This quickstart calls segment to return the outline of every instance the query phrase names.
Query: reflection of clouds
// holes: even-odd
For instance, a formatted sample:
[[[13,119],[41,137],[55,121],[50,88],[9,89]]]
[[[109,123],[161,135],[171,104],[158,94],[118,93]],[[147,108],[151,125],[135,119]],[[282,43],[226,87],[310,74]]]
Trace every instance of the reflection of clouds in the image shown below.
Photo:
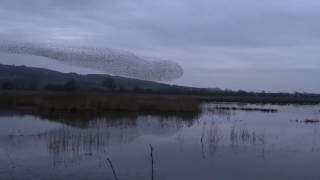
[[[15,172],[16,178],[31,174],[25,170],[27,166],[39,175],[37,179],[44,179],[50,172],[55,173],[53,177],[47,179],[59,179],[66,178],[68,174],[79,175],[77,179],[86,179],[87,174],[102,175],[98,178],[90,177],[94,179],[113,179],[110,167],[105,166],[106,157],[110,157],[115,165],[117,172],[124,179],[148,179],[150,174],[150,163],[148,145],[151,141],[155,148],[155,174],[157,179],[209,179],[214,176],[221,179],[232,174],[226,171],[218,171],[222,169],[251,169],[258,173],[252,175],[257,180],[263,171],[266,163],[274,165],[271,170],[276,170],[284,168],[289,171],[297,167],[295,161],[302,166],[294,177],[300,177],[299,172],[307,173],[311,171],[303,167],[317,167],[311,160],[318,157],[317,148],[319,144],[319,125],[292,124],[288,121],[292,116],[281,109],[280,113],[271,114],[256,113],[252,116],[247,113],[238,113],[229,120],[226,118],[212,119],[206,114],[198,119],[193,124],[188,121],[178,121],[179,118],[164,118],[149,116],[134,116],[118,118],[112,116],[107,119],[99,118],[95,121],[89,121],[85,126],[67,123],[65,127],[57,126],[46,130],[47,134],[36,131],[36,135],[14,136],[15,145],[9,146],[3,142],[0,147],[0,159],[4,160],[0,165],[6,172],[10,170],[5,154],[1,154],[1,149],[7,149],[13,158],[15,164],[23,165],[18,167]],[[200,159],[200,140],[202,142],[206,160]],[[298,111],[294,108],[294,113],[305,116],[309,116],[311,111]],[[242,171],[234,171],[231,178],[243,176]],[[195,170],[209,176],[199,177],[199,173],[194,174]],[[3,179],[14,179],[5,175]],[[161,176],[160,171],[169,176]],[[119,144],[121,140],[125,144]],[[56,163],[54,169],[52,163]],[[245,119],[239,122],[238,119]],[[2,138],[10,139],[7,136]],[[51,142],[52,147],[48,148]],[[291,129],[286,129],[289,125]],[[72,121],[76,122],[77,118]],[[22,156],[26,156],[25,160]]]
[[[202,157],[205,158],[206,156],[206,149],[209,151],[210,155],[214,155],[217,151],[220,144],[223,140],[223,132],[220,128],[217,123],[212,122],[211,124],[202,128],[201,136],[200,140],[201,144],[201,149]]]
[[[209,124],[204,123],[204,127],[203,125],[200,136],[201,150],[202,158],[206,158],[207,154],[214,156],[218,151],[220,147],[224,146],[231,147],[233,152],[242,152],[242,148],[249,147],[257,148],[262,150],[258,150],[264,158],[266,145],[265,134],[261,132],[249,129],[245,127],[238,127],[237,125],[222,127],[225,125],[214,122],[212,122]]]
[[[192,126],[194,119],[185,119],[181,117],[169,116],[143,116],[121,113],[123,114],[114,114],[104,118],[100,117],[89,119],[85,118],[81,118],[77,116],[73,117],[59,117],[58,120],[56,116],[48,118],[49,121],[43,120],[39,121],[29,122],[31,124],[40,124],[45,123],[52,124],[51,127],[48,127],[45,132],[39,131],[34,127],[34,133],[20,135],[10,135],[11,130],[6,136],[2,138],[1,143],[5,147],[9,147],[13,149],[20,147],[23,149],[29,148],[34,149],[32,152],[40,151],[48,153],[48,159],[51,165],[55,167],[71,167],[76,166],[88,160],[97,158],[100,162],[102,158],[106,158],[106,153],[110,153],[114,147],[119,147],[119,145],[127,145],[142,137],[148,136],[148,138],[168,137],[172,136],[182,128]],[[101,161],[101,165],[105,164]],[[0,149],[0,156],[1,154],[1,147]],[[9,119],[8,122],[13,120]],[[35,146],[30,146],[31,144]]]
[[[113,145],[123,144],[127,144],[142,136],[148,135],[159,136],[169,136],[179,131],[181,128],[189,126],[191,122],[175,118],[163,118],[151,116],[142,116],[135,119],[117,119],[119,120],[105,119],[95,120],[90,122],[87,128],[83,129],[67,126],[44,133],[33,136],[35,141],[42,139],[46,141],[51,160],[54,166],[78,163],[86,158],[92,157],[103,156],[109,148],[113,148]]]
[[[183,75],[183,69],[177,64],[171,61],[151,58],[146,58],[140,57],[130,52],[118,50],[103,48],[74,47],[52,44],[43,44],[2,41],[0,43],[0,52],[19,54],[26,54],[45,57],[73,65],[98,70],[109,74],[140,79],[146,80],[165,81],[175,80]]]
[[[232,145],[240,144],[245,145],[249,145],[264,144],[265,142],[265,135],[261,133],[258,133],[252,130],[250,130],[244,127],[245,128],[240,128],[233,126],[232,127],[230,133],[230,141]]]
[[[216,123],[212,123],[209,128],[209,129],[207,133],[208,143],[208,148],[211,154],[215,154],[216,150],[217,151],[219,144],[223,137],[222,133],[220,129]]]
[[[257,152],[259,152],[259,154],[264,160],[266,153],[266,145],[265,134],[254,130],[251,130],[245,127],[238,127],[234,125],[231,127],[229,139],[230,141],[230,145],[234,153],[239,153],[241,147],[245,147],[249,146],[258,148]]]

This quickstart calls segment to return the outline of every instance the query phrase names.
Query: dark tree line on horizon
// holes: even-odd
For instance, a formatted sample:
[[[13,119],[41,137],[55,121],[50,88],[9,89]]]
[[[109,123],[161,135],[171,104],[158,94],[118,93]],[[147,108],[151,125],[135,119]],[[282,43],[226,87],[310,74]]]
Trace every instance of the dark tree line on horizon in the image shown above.
[[[118,92],[142,93],[159,94],[176,94],[193,95],[232,96],[238,96],[261,97],[320,97],[320,94],[305,93],[301,92],[289,93],[276,93],[261,91],[263,92],[250,92],[242,90],[235,91],[233,90],[222,90],[217,88],[213,89],[199,88],[183,88],[161,89],[157,90],[144,88],[136,86],[137,87],[127,87],[120,85],[112,78],[108,77],[102,82],[100,88],[94,88],[86,87],[82,85],[77,80],[71,79],[61,84],[50,84],[40,85],[34,82],[30,81],[13,81],[15,80],[8,81],[4,81],[0,82],[0,89],[8,91],[9,90],[24,90],[39,91],[43,90],[48,91],[64,91],[68,92],[73,91],[81,91],[83,90],[109,92],[107,91]]]

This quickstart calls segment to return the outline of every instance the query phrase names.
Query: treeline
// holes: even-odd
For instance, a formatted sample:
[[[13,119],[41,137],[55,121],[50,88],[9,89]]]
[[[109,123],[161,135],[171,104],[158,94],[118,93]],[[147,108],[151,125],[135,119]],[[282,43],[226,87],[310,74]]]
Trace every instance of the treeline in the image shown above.
[[[95,86],[93,87],[87,86],[80,82],[74,79],[70,79],[65,82],[58,84],[48,83],[46,84],[29,81],[17,81],[13,80],[9,81],[4,81],[0,82],[0,90],[27,90],[38,91],[42,90],[51,91],[60,91],[64,92],[73,91],[94,91],[107,92],[130,93],[155,94],[175,94],[188,95],[211,96],[220,97],[224,96],[233,97],[283,97],[306,98],[320,98],[320,94],[304,93],[303,92],[287,93],[261,92],[250,92],[242,90],[235,91],[231,90],[214,89],[202,88],[197,88],[177,86],[171,86],[171,88],[162,88],[157,89],[145,88],[137,86],[125,86],[122,84],[118,84],[113,78],[109,77],[103,80],[100,84],[100,86]]]
[[[102,82],[100,87],[94,87],[86,86],[76,80],[72,79],[67,80],[66,82],[58,83],[45,83],[33,82],[29,80],[22,80],[24,81],[18,80],[7,80],[0,82],[0,89],[3,90],[33,90],[37,91],[41,90],[54,91],[71,91],[92,90],[98,90],[102,91],[109,90],[115,90],[117,87],[115,81],[111,78],[107,78]]]

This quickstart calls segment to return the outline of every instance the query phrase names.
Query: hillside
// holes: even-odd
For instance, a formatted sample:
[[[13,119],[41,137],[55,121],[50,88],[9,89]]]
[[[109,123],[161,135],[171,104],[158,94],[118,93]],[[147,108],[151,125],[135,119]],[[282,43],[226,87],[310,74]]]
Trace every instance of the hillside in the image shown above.
[[[191,95],[198,96],[199,100],[210,101],[235,102],[248,102],[271,103],[320,103],[320,94],[302,93],[291,93],[251,92],[240,90],[236,91],[228,90],[213,89],[189,87],[180,86],[142,80],[99,74],[94,74],[82,75],[74,73],[63,73],[46,69],[22,66],[4,65],[0,65],[0,90],[8,91],[9,90],[19,90],[36,91],[40,90],[53,91],[104,91],[138,93],[166,94],[187,95]]]
[[[62,86],[68,83],[69,81],[73,81],[78,88],[85,89],[100,89],[102,90],[107,88],[103,84],[105,80],[111,78],[114,82],[116,87],[113,89],[122,90],[141,90],[164,91],[185,91],[202,90],[199,88],[195,88],[178,86],[148,81],[134,79],[122,77],[99,74],[82,75],[74,73],[63,73],[46,69],[23,66],[4,65],[0,65],[0,84],[3,89],[44,89],[50,86]]]

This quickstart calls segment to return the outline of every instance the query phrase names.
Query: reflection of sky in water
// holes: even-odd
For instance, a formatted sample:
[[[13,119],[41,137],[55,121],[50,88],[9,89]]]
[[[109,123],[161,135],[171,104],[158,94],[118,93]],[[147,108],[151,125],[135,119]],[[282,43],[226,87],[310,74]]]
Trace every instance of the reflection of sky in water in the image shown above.
[[[30,116],[15,116],[5,115],[0,118],[0,179],[59,179],[113,179],[111,170],[106,163],[106,157],[111,158],[120,179],[150,179],[151,173],[149,143],[154,146],[155,174],[155,179],[296,179],[316,179],[320,178],[317,167],[320,161],[319,125],[298,123],[294,120],[303,120],[307,118],[320,119],[319,106],[259,106],[259,108],[275,108],[280,110],[276,113],[251,112],[239,111],[213,111],[214,104],[204,106],[204,115],[193,120],[185,120],[172,117],[165,118],[150,116],[142,116],[135,118],[127,118],[91,121],[86,127],[69,126],[56,122],[43,120]],[[220,105],[218,106],[237,106],[235,105]]]

